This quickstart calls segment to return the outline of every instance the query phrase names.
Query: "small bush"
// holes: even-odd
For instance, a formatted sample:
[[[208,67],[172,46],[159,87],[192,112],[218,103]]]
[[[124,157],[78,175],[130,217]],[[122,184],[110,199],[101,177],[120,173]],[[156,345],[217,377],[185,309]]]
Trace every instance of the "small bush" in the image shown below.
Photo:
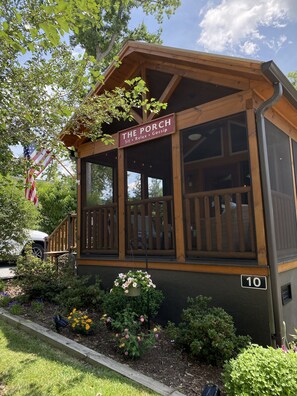
[[[31,303],[31,307],[34,312],[39,313],[44,311],[44,304],[42,300],[33,300]]]
[[[122,312],[117,314],[115,319],[110,322],[109,318],[103,317],[107,324],[110,324],[112,329],[116,331],[115,338],[118,351],[128,358],[132,358],[132,359],[141,357],[148,349],[155,345],[156,337],[157,339],[159,330],[156,326],[153,331],[149,331],[145,328],[146,324],[146,319],[144,315],[139,316],[129,308],[125,308]]]
[[[63,283],[64,287],[54,298],[54,302],[58,304],[62,304],[67,310],[71,310],[73,307],[80,308],[88,307],[89,308],[94,308],[98,309],[102,302],[104,293],[101,287],[101,281],[97,277],[95,283],[90,284],[90,277],[84,277],[70,276],[61,278],[60,283]]]
[[[275,396],[293,396],[297,395],[297,354],[292,350],[285,352],[281,349],[274,349],[271,347],[266,348],[256,345],[252,345],[240,353],[236,358],[225,364],[223,376],[225,388],[229,396],[248,396],[252,395]]]
[[[236,336],[233,319],[224,309],[216,307],[208,307],[212,298],[201,296],[194,298],[188,298],[188,308],[183,310],[181,321],[178,327],[172,323],[168,323],[167,331],[170,337],[175,341],[177,345],[185,349],[193,356],[208,363],[216,365],[222,365],[224,361],[236,356],[240,349],[247,345],[251,339],[247,336]]]
[[[0,279],[0,292],[4,292],[6,288],[6,284],[4,280]]]
[[[21,315],[24,311],[23,306],[19,303],[16,301],[12,301],[9,305],[8,307],[11,314],[16,315]]]
[[[44,261],[33,256],[29,250],[26,255],[19,257],[15,272],[16,274],[15,283],[22,288],[23,292],[31,299],[43,298],[50,301],[63,289],[63,285],[59,282],[55,266],[50,260]]]
[[[7,307],[11,301],[11,298],[9,294],[4,292],[0,292],[0,307]]]

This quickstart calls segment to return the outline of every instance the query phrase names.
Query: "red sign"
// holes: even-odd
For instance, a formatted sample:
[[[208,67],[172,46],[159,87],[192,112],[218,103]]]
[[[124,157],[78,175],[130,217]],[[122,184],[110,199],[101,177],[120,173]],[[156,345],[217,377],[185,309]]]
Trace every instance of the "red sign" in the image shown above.
[[[140,143],[167,135],[175,132],[175,120],[174,113],[157,119],[148,123],[142,124],[119,132],[119,147],[124,147]]]

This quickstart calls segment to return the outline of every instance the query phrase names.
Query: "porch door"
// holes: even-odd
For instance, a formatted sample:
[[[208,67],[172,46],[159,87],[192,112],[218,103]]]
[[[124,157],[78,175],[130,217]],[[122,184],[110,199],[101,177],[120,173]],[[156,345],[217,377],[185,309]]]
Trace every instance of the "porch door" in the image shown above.
[[[147,255],[174,255],[175,251],[174,232],[173,199],[171,152],[171,137],[169,136],[125,148],[126,194],[125,202],[126,216],[126,254]]]
[[[181,131],[184,172],[184,207],[186,223],[185,228],[186,252],[188,256],[255,258],[255,244],[253,214],[251,194],[250,171],[246,121],[244,112],[235,115],[204,124],[195,126]]]

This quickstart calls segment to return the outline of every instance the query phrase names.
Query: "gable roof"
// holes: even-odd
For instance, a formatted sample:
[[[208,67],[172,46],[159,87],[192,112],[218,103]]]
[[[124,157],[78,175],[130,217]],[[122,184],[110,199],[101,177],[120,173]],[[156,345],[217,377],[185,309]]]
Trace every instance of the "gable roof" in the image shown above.
[[[287,78],[280,70],[273,61],[265,62],[260,61],[206,53],[164,46],[160,45],[134,41],[127,41],[118,55],[119,62],[113,62],[109,67],[104,74],[104,84],[98,83],[94,88],[87,96],[99,95],[106,90],[111,90],[118,86],[123,86],[126,80],[133,78],[136,72],[142,72],[146,68],[158,71],[176,74],[182,77],[199,80],[207,79],[207,82],[240,90],[245,90],[250,88],[250,81],[256,81],[261,82],[267,81],[272,85],[278,82],[282,83],[284,95],[297,110],[297,92]],[[74,136],[64,134],[61,138],[68,147],[75,141]]]

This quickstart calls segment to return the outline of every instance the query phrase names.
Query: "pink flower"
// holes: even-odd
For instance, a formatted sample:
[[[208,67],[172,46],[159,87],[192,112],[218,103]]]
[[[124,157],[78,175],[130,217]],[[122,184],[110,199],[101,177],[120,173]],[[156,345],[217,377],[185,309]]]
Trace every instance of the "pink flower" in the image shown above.
[[[128,351],[125,351],[124,355],[125,353],[125,356],[128,356]]]
[[[127,339],[129,339],[129,334],[126,334],[125,337]]]

